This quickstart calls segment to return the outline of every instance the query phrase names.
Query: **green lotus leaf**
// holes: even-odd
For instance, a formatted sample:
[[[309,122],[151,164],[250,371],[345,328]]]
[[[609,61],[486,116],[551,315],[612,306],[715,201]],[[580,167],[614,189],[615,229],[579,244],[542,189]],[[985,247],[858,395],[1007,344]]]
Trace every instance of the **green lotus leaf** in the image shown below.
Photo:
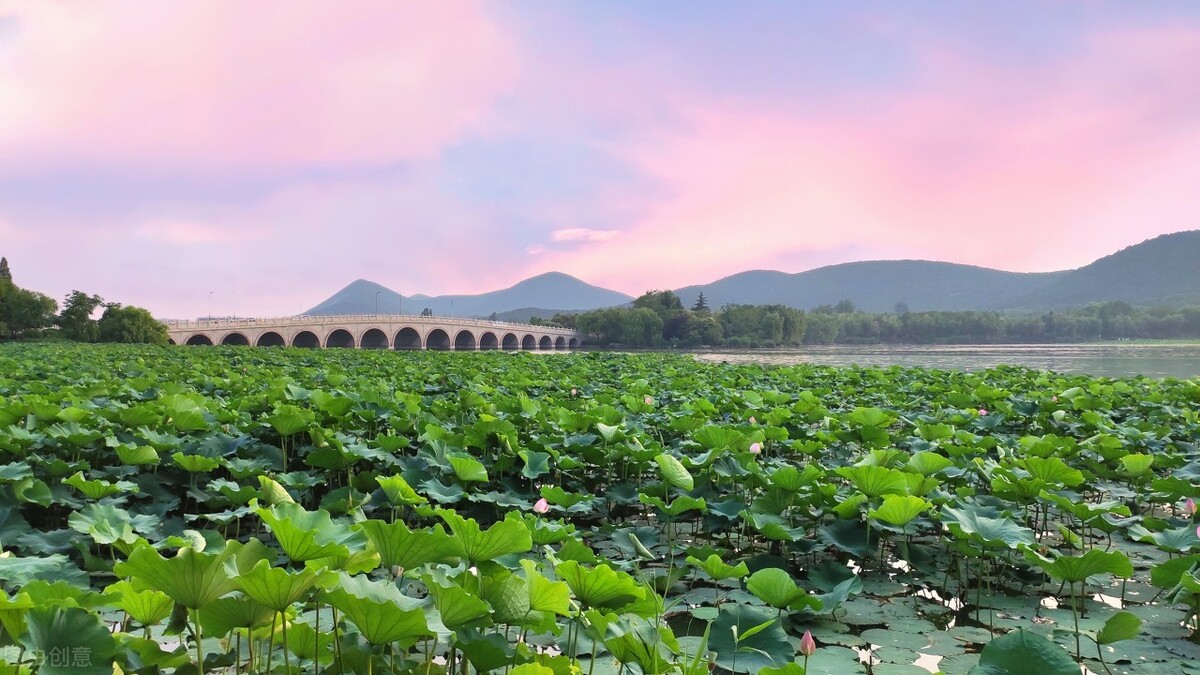
[[[1023,468],[1035,479],[1043,481],[1048,485],[1075,487],[1084,482],[1084,476],[1080,470],[1071,468],[1060,457],[1028,457],[1022,461]]]
[[[100,479],[85,480],[82,472],[77,472],[68,478],[63,480],[63,484],[73,487],[90,500],[97,501],[116,494],[127,493],[139,493],[140,489],[137,485],[128,481],[119,481],[115,483]]]
[[[480,462],[471,456],[449,456],[449,461],[454,472],[458,479],[463,482],[487,482],[489,478],[485,466]]]
[[[1169,589],[1179,584],[1181,578],[1184,574],[1200,564],[1200,554],[1194,554],[1178,558],[1174,558],[1155,565],[1151,569],[1151,585],[1161,589]]]
[[[288,630],[288,647],[297,657],[324,665],[330,665],[334,659],[334,653],[332,649],[334,636],[332,632],[323,631],[319,634],[311,624],[300,622],[290,623]]]
[[[907,464],[910,469],[924,476],[932,476],[953,465],[953,461],[943,455],[929,451],[921,451],[912,455]]]
[[[680,651],[672,630],[664,624],[640,618],[634,618],[629,620],[609,624],[604,644],[615,659],[620,663],[631,668],[636,665],[638,670],[646,675],[660,675],[675,670],[674,663],[675,657]]]
[[[295,503],[295,501],[285,488],[280,483],[265,475],[260,475],[257,477],[263,494],[263,501],[269,505],[275,505],[291,503]]]
[[[20,636],[20,642],[27,649],[43,655],[43,659],[37,671],[40,675],[111,675],[117,644],[111,632],[98,615],[77,607],[37,607],[29,610],[26,615],[26,632]]]
[[[875,499],[887,494],[903,494],[907,492],[908,483],[904,473],[896,470],[880,466],[864,465],[865,466],[839,467],[836,472],[851,482],[857,490],[871,499]]]
[[[35,579],[41,579],[53,582],[62,580],[79,587],[88,587],[89,581],[87,574],[65,555],[58,553],[36,557],[26,557],[12,556],[7,554],[0,555],[0,581],[8,582],[11,586],[20,587]]]
[[[1137,477],[1149,474],[1155,459],[1153,455],[1133,453],[1124,456],[1120,458],[1121,468],[1121,473],[1127,476],[1133,477]]]
[[[1017,548],[1023,545],[1031,546],[1035,544],[1035,537],[1033,531],[1018,524],[1009,517],[992,517],[984,515],[974,506],[966,506],[960,509],[949,506],[942,506],[942,521],[955,536],[990,548]]]
[[[780,468],[773,473],[770,478],[772,485],[790,492],[796,492],[805,486],[813,483],[823,475],[823,471],[817,466],[813,464],[807,464],[802,471],[793,465],[787,465]]]
[[[556,573],[567,585],[580,603],[587,608],[618,609],[641,599],[645,596],[645,591],[634,579],[627,574],[615,571],[606,564],[601,564],[591,568],[585,568],[575,561],[567,561],[558,564],[555,568]]]
[[[506,518],[483,531],[476,520],[464,518],[454,511],[438,508],[435,513],[444,520],[451,532],[457,539],[463,555],[473,565],[512,553],[523,553],[529,551],[533,545],[529,531],[519,514],[510,512]]]
[[[387,477],[379,476],[375,478],[392,506],[412,506],[427,503],[428,499],[416,492],[402,476],[397,475]]]
[[[356,525],[367,537],[372,547],[379,552],[381,565],[388,570],[398,565],[405,570],[415,569],[427,563],[450,561],[462,555],[462,549],[459,542],[438,525],[426,530],[410,530],[401,520],[390,524],[379,520],[368,520]]]
[[[536,569],[536,563],[530,560],[522,560],[521,563],[529,590],[529,605],[532,610],[565,616],[571,614],[570,599],[570,590],[568,585],[561,581],[552,581]]]
[[[135,547],[127,560],[116,564],[113,571],[119,576],[129,578],[137,585],[165,593],[177,603],[189,609],[203,608],[238,588],[235,574],[268,557],[269,553],[261,543],[253,539],[245,544],[235,541],[229,541],[221,551],[214,553],[199,553],[191,548],[182,548],[172,558],[165,558],[146,543]]]
[[[667,517],[675,518],[689,511],[698,511],[704,513],[707,509],[706,499],[691,497],[687,495],[681,495],[668,502],[656,496],[639,493],[639,501],[644,504],[655,507],[664,513]]]
[[[248,571],[237,577],[237,581],[243,593],[260,604],[277,612],[282,612],[294,603],[303,599],[319,582],[325,573],[321,571],[307,568],[296,572],[291,572],[285,569],[272,567],[270,561],[264,559],[259,561]]]
[[[122,464],[133,466],[144,466],[155,465],[160,462],[160,457],[157,451],[153,447],[144,445],[140,446],[121,446],[116,449],[116,453]]]
[[[25,632],[26,628],[25,616],[29,610],[36,606],[29,594],[22,592],[11,597],[0,591],[0,625],[9,636],[19,636]]]
[[[922,498],[909,495],[887,495],[883,500],[879,508],[868,511],[868,516],[898,527],[904,527],[914,520],[933,505],[930,502]]]
[[[275,407],[271,414],[264,418],[265,422],[271,426],[281,437],[288,437],[307,429],[314,419],[314,414],[310,411],[291,404],[283,404]]]
[[[181,468],[190,473],[199,473],[212,471],[219,467],[221,463],[220,459],[194,454],[185,454],[181,452],[177,452],[172,455],[173,461]]]
[[[684,491],[690,491],[694,489],[694,478],[678,459],[666,453],[661,453],[654,458],[658,466],[663,480],[674,487]]]
[[[1175,553],[1186,553],[1190,551],[1200,549],[1200,539],[1197,535],[1195,526],[1189,525],[1155,532],[1151,532],[1141,525],[1135,525],[1128,530],[1129,537],[1137,541],[1155,544],[1164,551]]]
[[[711,578],[718,581],[723,579],[740,578],[747,576],[749,572],[745,562],[739,562],[736,566],[727,564],[716,554],[712,554],[703,561],[693,556],[688,556],[686,561],[702,570]]]
[[[421,638],[433,636],[427,624],[424,610],[420,602],[402,595],[393,583],[375,582],[361,575],[351,576],[339,572],[339,579],[332,589],[325,591],[326,600],[345,615],[357,628],[367,642],[373,645],[381,645],[399,641],[402,646],[409,646]]]
[[[433,599],[443,624],[452,631],[459,631],[467,628],[487,626],[490,622],[491,607],[481,599],[453,582],[443,583],[427,576],[425,584]]]
[[[746,589],[767,604],[778,609],[800,609],[804,607],[820,609],[820,601],[809,596],[805,590],[797,585],[790,575],[783,569],[772,567],[768,567],[759,570],[750,576],[746,583]]]
[[[692,439],[706,449],[713,450],[744,450],[748,447],[749,443],[744,433],[736,429],[714,425],[710,425],[701,428],[692,434]]]
[[[352,550],[360,550],[366,541],[356,530],[334,523],[326,510],[311,512],[294,503],[283,503],[267,508],[258,508],[254,511],[270,529],[280,546],[290,559],[298,563],[319,558],[349,556]]]
[[[718,617],[713,623],[708,648],[716,653],[716,664],[722,669],[736,673],[757,673],[768,667],[778,667],[794,660],[795,649],[790,642],[775,613],[769,610],[743,605],[728,603],[721,607]]]
[[[1096,636],[1096,642],[1101,645],[1105,645],[1137,637],[1141,629],[1142,621],[1139,617],[1127,611],[1120,611],[1110,617]]]
[[[133,529],[131,516],[126,510],[110,504],[91,503],[81,510],[71,513],[68,519],[69,526],[75,531],[92,537],[93,540],[100,544],[110,545],[121,544],[124,549],[136,542],[138,538]]]
[[[518,455],[524,463],[522,470],[521,475],[528,479],[533,480],[551,471],[549,461],[551,457],[548,453],[526,450],[519,450]]]
[[[1127,555],[1119,551],[1106,552],[1096,549],[1090,550],[1081,555],[1061,555],[1054,558],[1047,558],[1030,549],[1026,549],[1025,556],[1030,563],[1042,569],[1054,579],[1070,583],[1084,582],[1088,577],[1101,574],[1111,574],[1119,578],[1130,578],[1133,573],[1133,567]]]
[[[116,605],[127,613],[135,622],[144,627],[152,626],[169,617],[174,607],[174,601],[165,593],[155,590],[136,590],[128,580],[121,580],[107,587],[105,592],[110,594],[115,593],[118,598]]]
[[[971,669],[967,675],[1026,675],[1030,673],[1041,675],[1079,675],[1080,667],[1063,648],[1041,636],[1021,628],[989,642],[980,653],[979,664]]]
[[[274,610],[261,604],[246,596],[236,594],[218,599],[200,609],[198,613],[202,636],[224,636],[239,628],[248,629],[270,625],[276,614]]]

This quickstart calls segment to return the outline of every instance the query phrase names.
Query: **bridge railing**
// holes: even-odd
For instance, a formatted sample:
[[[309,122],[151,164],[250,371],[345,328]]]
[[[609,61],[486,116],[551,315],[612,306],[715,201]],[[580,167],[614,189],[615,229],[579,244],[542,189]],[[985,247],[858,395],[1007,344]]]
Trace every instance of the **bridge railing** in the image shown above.
[[[262,328],[271,327],[325,325],[340,323],[405,323],[414,324],[447,323],[487,328],[510,328],[534,332],[539,331],[557,333],[575,334],[575,330],[561,327],[460,317],[423,315],[381,314],[356,314],[352,315],[300,315],[284,317],[256,318],[240,318],[236,317],[163,321],[169,331],[192,330],[210,330],[240,328]]]

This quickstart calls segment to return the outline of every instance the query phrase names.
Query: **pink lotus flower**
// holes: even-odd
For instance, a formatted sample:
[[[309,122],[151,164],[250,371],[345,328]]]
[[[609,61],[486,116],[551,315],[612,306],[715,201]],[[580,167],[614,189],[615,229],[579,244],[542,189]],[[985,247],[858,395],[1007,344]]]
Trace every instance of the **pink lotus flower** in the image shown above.
[[[750,454],[759,454],[761,451],[761,443],[755,442],[750,445],[749,450]]]
[[[1058,397],[1055,395],[1056,396],[1052,396],[1051,400],[1052,402],[1056,402],[1058,401]]]
[[[652,405],[653,403],[653,399],[651,396],[647,395],[644,398],[644,403],[647,405]]]
[[[1197,536],[1200,537],[1200,526],[1198,526],[1197,529]]]
[[[756,420],[754,416],[751,416],[748,421],[749,421],[750,424],[756,424]]]
[[[1192,498],[1188,498],[1185,503],[1184,508],[1184,513],[1189,516],[1194,515],[1197,511],[1197,506],[1195,502]]]
[[[816,650],[816,643],[809,630],[806,630],[803,635],[800,642],[800,653],[806,657],[811,656]]]
[[[577,395],[577,390],[576,388],[572,388],[570,391],[571,396],[573,397]]]
[[[986,416],[988,415],[988,411],[984,408],[980,408],[977,413],[981,416]]]
[[[541,498],[534,504],[533,510],[535,513],[542,514],[549,512],[550,506],[548,502],[545,498]]]

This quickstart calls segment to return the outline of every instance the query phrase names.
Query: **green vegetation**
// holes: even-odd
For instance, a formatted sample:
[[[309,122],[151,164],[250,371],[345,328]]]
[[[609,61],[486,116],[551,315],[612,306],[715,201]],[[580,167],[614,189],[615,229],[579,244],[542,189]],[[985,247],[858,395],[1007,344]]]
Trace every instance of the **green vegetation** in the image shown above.
[[[60,314],[56,302],[48,296],[21,288],[15,284],[6,258],[0,258],[0,340],[42,337],[50,327],[57,326],[59,336],[77,342],[98,342],[141,343],[164,345],[168,343],[167,329],[146,310],[135,307],[123,307],[117,303],[105,303],[101,297],[74,290],[67,297]],[[99,321],[92,317],[101,305],[106,309]]]
[[[637,347],[766,347],[823,344],[1000,344],[1080,342],[1104,340],[1200,338],[1200,306],[1165,308],[1136,308],[1125,302],[1108,302],[1065,311],[1039,314],[1009,314],[967,311],[911,312],[900,302],[895,313],[879,314],[860,312],[849,299],[804,312],[781,305],[726,305],[716,312],[695,308],[686,310],[671,291],[651,291],[635,300],[632,308],[613,308],[575,314],[558,314],[546,322],[584,331],[591,345],[618,344]]]
[[[528,673],[867,673],[858,649],[870,654],[873,673],[911,672],[918,655],[937,655],[944,673],[1078,672],[1077,660],[1093,672],[1184,673],[1200,627],[1200,545],[1193,499],[1200,497],[1200,382],[1093,378],[1005,368],[972,374],[893,368],[768,367],[704,364],[682,356],[468,354],[11,343],[0,347],[0,637],[12,673],[163,673]]]

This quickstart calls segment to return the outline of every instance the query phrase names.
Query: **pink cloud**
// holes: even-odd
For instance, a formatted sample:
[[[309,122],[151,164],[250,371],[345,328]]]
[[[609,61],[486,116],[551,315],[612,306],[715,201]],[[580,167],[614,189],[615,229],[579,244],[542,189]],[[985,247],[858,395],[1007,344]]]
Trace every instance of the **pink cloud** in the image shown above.
[[[908,91],[876,93],[850,107],[829,101],[822,111],[802,113],[786,102],[693,96],[685,123],[614,147],[614,153],[643,173],[659,190],[635,197],[638,213],[619,238],[580,249],[552,252],[537,260],[538,269],[560,268],[631,292],[703,282],[749,268],[772,267],[789,271],[845,259],[915,257],[948,260],[1018,271],[1039,271],[1082,265],[1124,246],[1161,233],[1196,227],[1200,200],[1200,128],[1191,122],[1200,108],[1200,84],[1193,65],[1200,62],[1200,28],[1171,26],[1160,29],[1094,34],[1084,51],[1038,67],[1005,67],[956,53],[927,51],[923,78]]]
[[[556,242],[601,242],[611,240],[620,233],[616,230],[602,230],[583,228],[564,228],[551,232],[551,241]]]
[[[426,4],[368,0],[350,7],[333,1],[276,4],[214,0],[201,3],[125,3],[17,2],[0,4],[0,13],[16,23],[0,53],[0,160],[36,164],[79,163],[234,168],[323,164],[382,163],[429,157],[467,132],[487,132],[489,108],[519,77],[515,42],[479,3],[467,0]]]

